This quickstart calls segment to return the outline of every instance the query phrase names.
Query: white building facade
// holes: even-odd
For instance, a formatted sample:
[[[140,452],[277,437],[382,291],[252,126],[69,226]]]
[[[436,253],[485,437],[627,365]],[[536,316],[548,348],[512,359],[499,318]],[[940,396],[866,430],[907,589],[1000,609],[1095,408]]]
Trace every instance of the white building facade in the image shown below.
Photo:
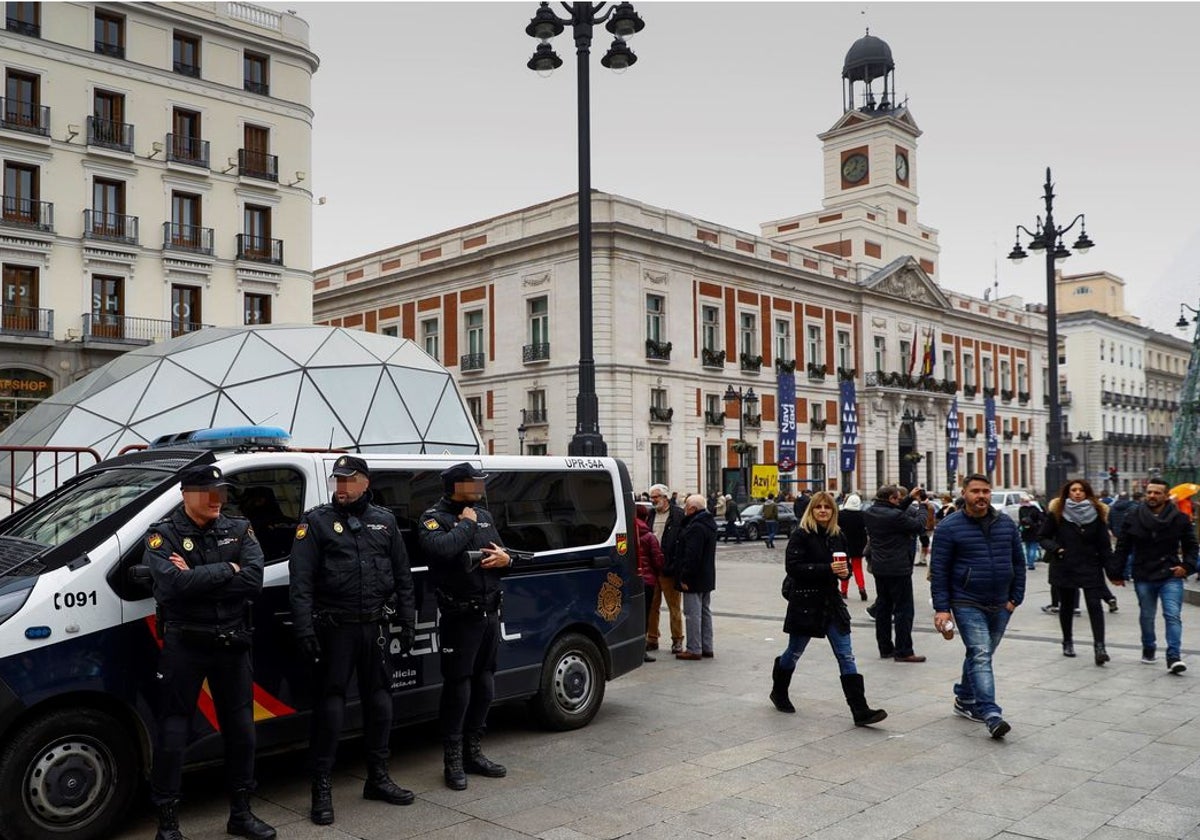
[[[308,25],[296,16],[238,2],[185,2],[165,4],[7,3],[7,30],[0,42],[5,94],[0,112],[0,164],[3,168],[0,256],[3,278],[0,288],[0,425],[127,349],[208,326],[311,321],[311,196],[308,189],[311,154],[311,78],[319,62],[308,46]]]

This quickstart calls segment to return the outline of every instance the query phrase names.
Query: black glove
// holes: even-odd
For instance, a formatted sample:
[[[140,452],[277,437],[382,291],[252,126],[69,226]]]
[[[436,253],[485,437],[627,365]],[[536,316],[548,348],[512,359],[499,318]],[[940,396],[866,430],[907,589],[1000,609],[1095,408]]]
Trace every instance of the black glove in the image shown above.
[[[319,641],[315,635],[310,636],[304,636],[299,639],[299,646],[302,653],[306,658],[313,662],[319,662],[321,653],[321,646]]]
[[[415,628],[409,625],[403,625],[398,636],[400,655],[406,655],[410,653],[415,643]]]

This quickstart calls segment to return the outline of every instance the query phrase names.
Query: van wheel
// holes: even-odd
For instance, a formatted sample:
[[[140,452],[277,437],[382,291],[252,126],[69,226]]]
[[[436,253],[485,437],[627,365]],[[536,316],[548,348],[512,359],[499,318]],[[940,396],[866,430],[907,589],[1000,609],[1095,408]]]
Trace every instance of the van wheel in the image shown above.
[[[752,542],[757,541],[759,537],[758,525],[752,524],[746,526],[746,538]]]
[[[0,789],[9,792],[0,799],[0,823],[4,828],[4,836],[18,840],[96,840],[114,835],[116,823],[128,814],[137,785],[137,756],[130,732],[107,713],[86,709],[77,711],[57,711],[28,723],[14,736],[0,757]]]
[[[540,723],[547,728],[560,731],[578,729],[588,724],[599,711],[605,692],[605,675],[600,652],[592,641],[582,635],[570,633],[558,639],[551,647],[543,664],[539,693],[532,700],[533,710]]]

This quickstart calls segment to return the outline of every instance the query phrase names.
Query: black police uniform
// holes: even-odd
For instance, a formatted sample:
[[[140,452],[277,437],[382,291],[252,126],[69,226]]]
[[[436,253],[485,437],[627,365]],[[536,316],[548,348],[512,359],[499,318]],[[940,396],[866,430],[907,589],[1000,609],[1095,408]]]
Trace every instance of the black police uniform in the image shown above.
[[[363,796],[408,805],[414,795],[394,784],[386,773],[393,706],[391,691],[392,668],[389,649],[389,621],[401,624],[401,653],[411,650],[415,625],[415,599],[408,557],[395,518],[388,509],[371,504],[369,491],[346,507],[331,502],[306,512],[297,525],[290,562],[292,619],[301,647],[318,659],[313,714],[313,821],[323,825],[332,822],[329,781],[343,720],[346,688],[352,673],[356,671],[364,718],[364,743],[367,753],[368,777]],[[367,465],[359,459],[343,455],[333,474],[367,473]],[[395,597],[395,618],[385,615],[385,606]]]
[[[505,775],[505,768],[484,758],[479,743],[494,696],[494,674],[500,635],[501,569],[488,569],[471,560],[468,553],[503,543],[488,511],[475,507],[476,522],[459,518],[464,508],[475,506],[449,498],[456,482],[478,480],[487,476],[467,464],[458,464],[441,473],[447,495],[422,515],[419,531],[420,546],[429,565],[439,607],[440,662],[443,681],[439,710],[440,722],[444,739],[446,784],[454,789],[466,789],[465,771],[496,777]],[[464,731],[467,738],[464,764]]]
[[[159,728],[152,769],[152,800],[159,809],[160,837],[179,837],[174,809],[180,794],[185,750],[202,683],[207,678],[224,743],[226,771],[232,802],[229,832],[253,837],[272,838],[276,832],[249,812],[249,795],[254,789],[255,725],[253,715],[253,676],[250,652],[252,632],[251,601],[262,589],[264,557],[248,521],[221,515],[205,526],[197,525],[181,506],[149,529],[146,538],[145,561],[151,572],[162,640],[158,677],[161,693]],[[190,468],[180,475],[184,491],[225,487],[221,470],[210,465]],[[170,560],[173,554],[183,558],[188,568],[180,569]]]

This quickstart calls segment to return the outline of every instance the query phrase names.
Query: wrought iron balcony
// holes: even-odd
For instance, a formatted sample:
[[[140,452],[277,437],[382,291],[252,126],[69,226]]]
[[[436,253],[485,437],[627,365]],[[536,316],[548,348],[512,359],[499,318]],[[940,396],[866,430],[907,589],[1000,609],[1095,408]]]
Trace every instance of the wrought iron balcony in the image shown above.
[[[134,141],[134,126],[130,124],[103,119],[93,116],[87,116],[87,144],[112,149],[124,152],[132,152]]]
[[[460,356],[460,370],[464,372],[481,371],[485,368],[485,353],[471,353]]]
[[[726,361],[726,350],[715,350],[708,348],[701,348],[701,362],[703,367],[710,368],[723,368]]]
[[[827,366],[823,364],[818,365],[810,361],[806,366],[807,375],[809,380],[815,382],[823,382],[827,373]]]
[[[1012,441],[1015,435],[1013,431],[1009,430],[1004,430],[1002,433],[1003,440],[1008,441]]]
[[[825,419],[811,418],[810,421],[810,430],[818,432],[824,432],[826,429],[829,421]]]
[[[707,409],[704,413],[705,425],[712,426],[723,427],[725,422],[726,415],[725,412],[714,412]]]
[[[963,393],[964,397],[972,398],[976,396],[978,390],[977,386],[970,384],[965,384],[963,387]]]
[[[244,148],[239,148],[238,153],[238,175],[273,182],[278,182],[278,156]]]
[[[209,324],[189,323],[178,323],[168,320],[133,317],[102,313],[86,313],[82,316],[83,334],[84,342],[104,342],[143,345],[165,340],[178,335],[195,331],[213,326]]]
[[[743,413],[743,421],[745,426],[751,428],[761,428],[762,424],[762,418],[761,414],[755,414]]]
[[[50,108],[30,102],[0,97],[0,128],[45,136],[49,136],[50,122]]]
[[[253,93],[265,96],[269,96],[269,83],[255,81],[248,79],[244,79],[244,90]]]
[[[649,410],[650,423],[670,423],[673,416],[673,408],[667,407],[651,406]]]
[[[837,371],[838,381],[853,381],[857,375],[858,372],[856,368],[846,368],[838,366]]]
[[[993,387],[985,387],[983,390],[983,396],[986,398],[995,398],[998,390]]]
[[[163,222],[163,250],[176,250],[209,255],[213,255],[214,232],[212,228],[187,225],[170,222]]]
[[[1006,402],[1011,402],[1014,396],[1014,392],[1011,390],[1002,389],[1000,392],[1001,401]]]
[[[1065,390],[1061,390],[1059,396],[1059,402],[1061,406],[1070,405],[1072,399],[1070,391]],[[1049,406],[1049,394],[1043,394],[1043,405]]]
[[[94,50],[96,53],[119,59],[125,59],[125,47],[120,44],[98,40],[94,40]]]
[[[645,345],[646,349],[646,357],[648,360],[663,361],[669,361],[672,347],[672,343],[668,341],[666,342],[657,341],[652,339],[646,339]]]
[[[796,362],[794,359],[776,359],[774,363],[774,367],[777,375],[784,374],[795,374]]]
[[[178,74],[194,78],[199,78],[201,74],[201,68],[197,65],[191,64],[176,60],[173,63],[173,71]]]
[[[53,309],[8,305],[0,305],[0,335],[7,335],[46,338],[53,338]]]
[[[12,196],[4,196],[0,201],[0,223],[4,226],[31,229],[46,232],[53,232],[53,204],[49,202],[44,202]]]
[[[94,210],[84,210],[84,238],[97,239],[131,245],[137,245],[139,240],[138,231],[138,224],[139,220],[137,216],[103,212]]]
[[[526,426],[533,425],[546,425],[548,422],[546,409],[525,409],[524,422]]]
[[[1025,391],[1018,391],[1017,395],[1018,401],[1021,405],[1029,404],[1031,396],[1029,392]]]
[[[1032,436],[1032,433],[1027,431],[1023,431],[1019,433],[1020,440],[1023,442],[1026,442],[1030,440]]]
[[[196,137],[172,133],[166,135],[167,157],[168,161],[206,168],[210,167],[210,142]]]
[[[11,16],[7,16],[6,21],[6,30],[12,32],[34,38],[41,38],[40,24],[30,21],[22,20]]]
[[[550,343],[536,343],[523,345],[522,356],[523,363],[530,363],[548,361],[550,358]]]
[[[743,352],[739,354],[740,370],[747,372],[760,372],[763,361],[762,355],[752,355]]]
[[[283,265],[283,240],[240,234],[237,237],[237,259],[279,265]]]

